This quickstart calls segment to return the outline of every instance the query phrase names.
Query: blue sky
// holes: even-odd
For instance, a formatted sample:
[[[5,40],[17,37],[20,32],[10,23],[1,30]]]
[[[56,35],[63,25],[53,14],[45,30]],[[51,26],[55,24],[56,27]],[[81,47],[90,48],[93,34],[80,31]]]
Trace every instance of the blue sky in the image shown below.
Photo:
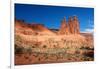
[[[60,27],[61,21],[64,17],[65,16],[67,21],[69,20],[67,19],[71,16],[77,15],[75,16],[77,16],[80,23],[80,28],[82,32],[93,32],[94,24],[94,9],[92,8],[76,7],[62,6],[54,6],[42,5],[26,4],[15,4],[15,15],[16,19],[22,19],[26,21],[28,23],[39,23],[43,24],[47,27],[49,28],[53,28],[58,29]]]

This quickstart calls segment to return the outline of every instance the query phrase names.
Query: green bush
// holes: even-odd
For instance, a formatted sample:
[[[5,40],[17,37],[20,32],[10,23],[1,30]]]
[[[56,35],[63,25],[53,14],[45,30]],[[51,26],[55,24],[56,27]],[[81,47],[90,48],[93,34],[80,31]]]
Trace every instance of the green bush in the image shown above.
[[[15,35],[15,41],[21,41],[22,40],[20,36],[19,35]]]
[[[47,48],[47,46],[45,45],[43,45],[43,48]]]
[[[26,53],[32,54],[32,48],[30,47],[26,49]]]
[[[18,46],[15,44],[15,54],[20,54],[24,53],[24,47]]]

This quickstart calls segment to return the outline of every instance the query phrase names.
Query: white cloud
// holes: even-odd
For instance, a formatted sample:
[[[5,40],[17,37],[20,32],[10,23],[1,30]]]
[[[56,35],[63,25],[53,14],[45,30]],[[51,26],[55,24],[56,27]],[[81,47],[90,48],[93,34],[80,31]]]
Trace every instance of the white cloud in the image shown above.
[[[92,29],[90,28],[85,29],[83,32],[88,33],[93,33],[94,31],[93,27]]]
[[[90,32],[94,32],[94,29],[85,29],[85,31]]]

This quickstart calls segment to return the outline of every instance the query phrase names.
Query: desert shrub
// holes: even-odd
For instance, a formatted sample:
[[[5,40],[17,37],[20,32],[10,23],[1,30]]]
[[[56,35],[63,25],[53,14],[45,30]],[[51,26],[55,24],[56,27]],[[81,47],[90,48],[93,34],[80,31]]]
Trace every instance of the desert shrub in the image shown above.
[[[82,60],[85,61],[89,61],[90,58],[86,57],[83,57]]]
[[[80,49],[92,50],[94,50],[94,48],[86,47],[82,46]]]
[[[15,41],[20,41],[20,43],[22,39],[21,38],[19,35],[15,35]]]
[[[39,48],[40,44],[37,43],[35,44],[34,45],[35,48]]]
[[[35,32],[35,35],[38,35],[40,33]]]
[[[90,52],[86,52],[82,55],[89,57],[94,58],[94,52],[92,51]]]
[[[49,54],[45,53],[44,52],[43,57],[45,57],[45,60],[48,59],[48,55]]]
[[[30,58],[28,56],[24,56],[26,60],[27,59]]]
[[[80,52],[81,51],[77,50],[76,49],[75,54],[80,54]]]
[[[38,58],[38,61],[42,60],[40,59],[42,58]]]
[[[15,54],[20,54],[24,53],[25,50],[24,47],[18,46],[15,44]]]
[[[47,46],[45,45],[43,45],[43,48],[47,48]]]
[[[54,48],[58,48],[58,45],[54,45],[53,44]]]
[[[32,46],[32,48],[35,48],[35,46]]]
[[[39,55],[39,54],[35,52],[33,55],[33,56],[38,57]]]
[[[33,48],[30,47],[26,48],[26,53],[32,54],[32,49]]]

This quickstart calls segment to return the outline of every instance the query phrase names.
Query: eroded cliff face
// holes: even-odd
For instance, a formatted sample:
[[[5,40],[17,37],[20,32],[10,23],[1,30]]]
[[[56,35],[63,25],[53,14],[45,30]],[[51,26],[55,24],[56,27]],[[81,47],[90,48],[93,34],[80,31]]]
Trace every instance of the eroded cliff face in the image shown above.
[[[15,29],[17,33],[20,32],[18,33],[23,33],[28,35],[29,34],[43,35],[56,35],[56,33],[55,33],[51,30],[50,30],[43,25],[35,23],[31,24],[28,24],[21,20],[15,20]],[[80,29],[79,22],[77,16],[72,16],[71,18],[70,16],[67,22],[66,17],[63,18],[61,22],[61,25],[57,33],[60,35],[64,35],[75,34],[80,34]],[[23,32],[23,30],[24,30],[24,31]]]
[[[66,17],[63,17],[65,18],[61,21],[61,25],[58,33],[62,35],[65,34],[69,34],[68,22],[67,24],[66,19]]]
[[[31,24],[23,22],[25,21],[19,20],[15,20],[15,33],[17,34],[30,35],[55,35],[55,33],[54,33],[43,25],[41,24],[33,23]]]
[[[56,30],[54,28],[53,30],[45,27],[44,25],[37,23],[30,23],[32,24],[27,23],[22,20],[15,20],[15,35],[14,39],[15,49],[15,65],[32,64],[52,62],[60,62],[67,61],[65,62],[80,61],[89,61],[94,60],[94,50],[93,35],[88,33],[84,33],[80,32],[79,22],[77,17],[76,16],[70,17],[69,16],[68,22],[64,16],[63,21],[62,19],[61,24],[60,28]]]
[[[79,22],[77,16],[74,16],[73,19],[74,28],[74,32],[75,34],[79,34],[80,33],[80,29]]]
[[[65,16],[61,23],[61,26],[58,33],[62,35],[71,34],[79,34],[80,33],[80,29],[79,22],[77,16],[72,16],[74,17],[69,17],[68,21],[67,23]]]
[[[74,34],[74,29],[73,18],[71,17],[70,16],[68,21],[69,29],[70,34]]]

